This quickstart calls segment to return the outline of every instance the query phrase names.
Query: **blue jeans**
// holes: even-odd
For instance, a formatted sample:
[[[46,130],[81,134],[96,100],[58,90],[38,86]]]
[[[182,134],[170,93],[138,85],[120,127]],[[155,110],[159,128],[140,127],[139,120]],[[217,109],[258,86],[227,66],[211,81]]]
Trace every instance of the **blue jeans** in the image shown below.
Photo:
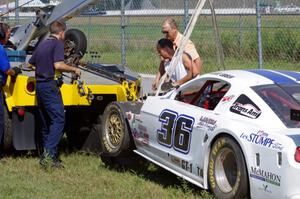
[[[58,158],[57,146],[63,134],[63,132],[65,121],[64,107],[61,94],[59,88],[54,80],[50,81],[44,82],[37,82],[36,86],[36,90],[38,107],[38,111],[40,116],[41,122],[43,142],[44,149],[53,159]]]

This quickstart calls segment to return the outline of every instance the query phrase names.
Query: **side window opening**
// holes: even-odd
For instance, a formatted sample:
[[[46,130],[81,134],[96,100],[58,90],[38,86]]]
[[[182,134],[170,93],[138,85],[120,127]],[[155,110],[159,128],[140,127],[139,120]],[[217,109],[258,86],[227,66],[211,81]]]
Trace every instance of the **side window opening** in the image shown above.
[[[217,105],[223,97],[226,94],[230,87],[229,83],[222,81],[212,80],[208,80],[204,82],[203,82],[202,86],[195,87],[195,85],[193,85],[193,90],[192,87],[187,88],[179,92],[175,99],[179,101],[199,107],[210,110],[214,110]]]

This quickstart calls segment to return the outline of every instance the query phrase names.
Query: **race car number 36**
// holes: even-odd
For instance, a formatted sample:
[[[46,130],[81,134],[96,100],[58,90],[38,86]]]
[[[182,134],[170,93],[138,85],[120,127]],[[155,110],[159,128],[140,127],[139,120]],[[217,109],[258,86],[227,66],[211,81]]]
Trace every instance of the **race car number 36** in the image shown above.
[[[178,115],[178,113],[174,111],[168,109],[164,109],[161,113],[159,117],[159,122],[161,122],[161,128],[157,130],[157,137],[158,143],[169,148],[173,148],[177,151],[186,154],[189,152],[190,146],[190,140],[191,140],[194,121],[194,118],[190,116],[183,114]]]

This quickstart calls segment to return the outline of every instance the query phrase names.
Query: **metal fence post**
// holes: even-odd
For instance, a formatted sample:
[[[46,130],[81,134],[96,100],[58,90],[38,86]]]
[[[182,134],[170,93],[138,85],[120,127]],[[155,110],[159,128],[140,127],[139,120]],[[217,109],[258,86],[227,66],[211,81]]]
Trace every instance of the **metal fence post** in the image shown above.
[[[189,21],[189,0],[184,0],[184,30],[185,30]]]
[[[258,46],[258,57],[259,65],[259,69],[262,69],[263,67],[263,59],[262,42],[262,35],[261,22],[260,5],[260,0],[256,0],[256,12],[257,24]]]
[[[19,24],[19,7],[18,9],[19,5],[19,0],[15,0],[15,8],[17,8],[15,11],[15,19],[17,24]]]
[[[240,14],[239,17],[239,38],[238,42],[239,40],[239,46],[241,50],[243,47],[243,26],[244,22],[242,14]]]
[[[218,69],[219,71],[221,66],[223,70],[227,69],[225,67],[224,57],[224,53],[221,41],[221,38],[217,22],[215,11],[214,4],[213,0],[209,0],[209,3],[212,16],[213,30],[214,28],[215,41],[218,64]]]
[[[125,0],[121,0],[121,62],[124,67],[126,63],[126,57],[125,40]]]

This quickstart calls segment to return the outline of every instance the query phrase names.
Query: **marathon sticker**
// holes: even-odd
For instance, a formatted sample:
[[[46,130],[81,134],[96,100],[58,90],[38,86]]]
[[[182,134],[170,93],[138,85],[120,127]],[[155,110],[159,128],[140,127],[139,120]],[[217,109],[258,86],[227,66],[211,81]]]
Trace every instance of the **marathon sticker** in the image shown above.
[[[203,116],[201,116],[198,123],[197,123],[196,127],[202,129],[209,131],[214,131],[217,126],[217,124],[216,126],[217,121],[211,118]]]
[[[261,114],[261,111],[257,105],[245,95],[243,94],[238,97],[238,98],[232,105],[230,108],[230,111],[237,114],[253,119],[257,119]]]
[[[242,133],[240,136],[240,138],[245,140],[251,143],[262,146],[273,149],[282,151],[280,150],[284,149],[283,148],[282,144],[278,142],[274,139],[269,136],[269,134],[263,131],[259,131],[256,133],[246,134]]]
[[[250,177],[253,178],[266,182],[270,184],[272,184],[276,186],[280,186],[281,180],[281,176],[277,174],[267,171],[264,170],[259,168],[253,167],[251,167],[250,173]]]

